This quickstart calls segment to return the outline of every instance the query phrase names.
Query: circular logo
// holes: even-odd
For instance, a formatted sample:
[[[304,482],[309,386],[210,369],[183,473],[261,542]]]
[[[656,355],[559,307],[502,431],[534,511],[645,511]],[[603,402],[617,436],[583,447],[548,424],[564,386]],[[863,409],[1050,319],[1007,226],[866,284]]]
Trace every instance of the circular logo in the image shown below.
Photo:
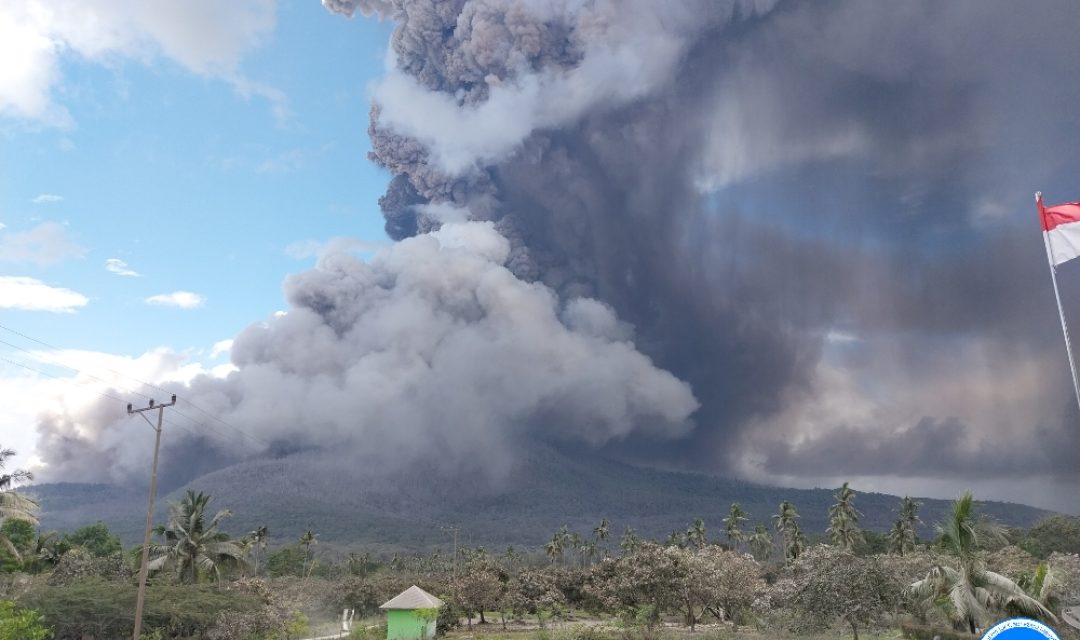
[[[992,627],[982,636],[982,640],[1060,640],[1059,636],[1048,626],[1038,621],[1025,618],[1012,618],[999,623]]]

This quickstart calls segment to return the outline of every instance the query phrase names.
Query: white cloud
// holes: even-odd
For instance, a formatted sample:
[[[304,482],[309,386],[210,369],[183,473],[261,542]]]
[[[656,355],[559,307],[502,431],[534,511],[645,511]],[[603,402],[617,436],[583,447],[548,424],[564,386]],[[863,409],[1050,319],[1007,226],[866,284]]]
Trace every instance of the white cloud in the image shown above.
[[[196,293],[185,291],[178,291],[170,293],[154,295],[145,299],[146,303],[152,305],[177,307],[184,309],[190,309],[199,307],[203,305],[205,301],[204,297]]]
[[[61,196],[52,194],[41,194],[32,199],[32,204],[48,204],[61,202],[65,199]]]
[[[58,313],[72,313],[89,302],[87,297],[69,289],[50,286],[34,278],[14,276],[0,276],[0,308],[43,311]]]
[[[41,465],[38,448],[39,432],[30,426],[47,417],[63,422],[74,436],[88,433],[79,417],[87,415],[95,404],[103,401],[100,392],[137,400],[140,392],[163,399],[165,393],[141,384],[140,380],[161,386],[172,382],[187,383],[200,374],[223,377],[230,372],[231,363],[208,369],[171,349],[159,348],[135,357],[83,350],[35,351],[28,356],[35,360],[32,365],[61,378],[56,379],[0,361],[0,431],[3,435],[2,445],[16,449],[18,455],[10,461],[9,468],[23,468],[47,475],[47,469]],[[130,434],[112,434],[108,437],[145,436],[136,431]],[[73,372],[63,367],[69,367],[79,372]]]
[[[8,232],[0,235],[0,262],[29,263],[44,266],[55,264],[69,258],[79,258],[86,254],[86,249],[76,243],[69,237],[67,228],[63,225],[55,222],[44,222],[29,230],[20,232]]]
[[[284,251],[287,256],[298,260],[338,253],[372,253],[388,246],[388,244],[349,237],[335,237],[324,242],[312,239],[308,239],[294,242],[286,246]]]
[[[248,79],[238,70],[243,53],[260,44],[275,27],[275,0],[237,0],[225,3],[214,0],[159,0],[155,2],[129,0],[0,0],[0,60],[5,60],[0,72],[0,113],[52,126],[70,126],[72,118],[64,107],[53,102],[53,91],[62,80],[60,56],[74,55],[93,62],[108,63],[128,57],[145,63],[162,56],[197,74],[225,79],[243,96],[257,95],[273,102],[276,116],[285,113],[284,97],[279,91]]]
[[[210,352],[210,358],[216,358],[224,354],[228,354],[233,346],[233,339],[227,339],[216,342],[213,346]]]
[[[141,274],[130,268],[126,262],[117,258],[109,258],[105,260],[105,269],[111,273],[121,276],[130,277],[141,277]]]

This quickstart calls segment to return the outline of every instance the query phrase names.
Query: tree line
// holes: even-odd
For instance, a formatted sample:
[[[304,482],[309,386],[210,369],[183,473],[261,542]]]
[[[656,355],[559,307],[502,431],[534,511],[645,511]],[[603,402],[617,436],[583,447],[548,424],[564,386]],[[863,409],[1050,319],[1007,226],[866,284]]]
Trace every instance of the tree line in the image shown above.
[[[449,554],[439,551],[378,557],[368,553],[319,552],[319,535],[314,531],[276,545],[266,525],[234,538],[223,529],[232,513],[215,507],[212,495],[190,491],[169,507],[167,520],[156,528],[151,553],[152,580],[147,627],[164,638],[201,637],[243,640],[278,640],[304,629],[307,618],[331,618],[344,607],[372,616],[380,604],[414,583],[446,600],[439,627],[532,620],[541,625],[582,611],[646,630],[674,620],[692,629],[705,622],[799,633],[844,625],[855,638],[870,627],[895,626],[974,633],[1003,616],[1024,614],[1057,626],[1061,607],[1080,597],[1080,557],[1058,552],[1078,549],[1077,520],[1056,516],[1026,532],[1010,532],[980,514],[972,495],[964,493],[932,531],[919,518],[919,503],[907,496],[897,504],[895,525],[883,533],[861,530],[856,491],[846,483],[836,490],[823,536],[803,532],[795,504],[783,500],[769,522],[753,523],[738,503],[731,505],[714,540],[702,518],[653,541],[626,527],[618,536],[606,517],[584,534],[563,525],[537,550],[493,550],[464,546]],[[118,538],[100,521],[64,535],[36,530],[37,504],[14,489],[31,475],[17,470],[0,478],[0,569],[7,576],[27,575],[0,584],[0,639],[7,625],[21,630],[13,637],[106,638],[128,626],[138,548],[123,552]],[[0,469],[12,452],[1,450]]]

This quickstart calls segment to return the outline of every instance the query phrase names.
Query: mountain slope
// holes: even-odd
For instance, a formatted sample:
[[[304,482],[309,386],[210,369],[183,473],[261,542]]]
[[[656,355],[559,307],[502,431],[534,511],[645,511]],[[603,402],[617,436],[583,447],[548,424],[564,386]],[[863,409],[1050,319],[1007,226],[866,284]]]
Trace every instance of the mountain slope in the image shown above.
[[[446,546],[449,536],[446,527],[459,526],[462,543],[497,548],[510,544],[537,548],[562,524],[588,534],[601,518],[608,517],[615,537],[628,525],[644,536],[659,537],[674,529],[683,530],[694,518],[703,517],[713,540],[722,537],[722,520],[731,502],[739,502],[750,514],[750,527],[759,522],[769,524],[780,500],[792,500],[802,517],[801,524],[810,535],[825,531],[828,506],[833,503],[832,489],[787,489],[698,474],[661,471],[537,446],[521,459],[506,476],[494,480],[476,475],[441,476],[424,469],[406,469],[391,477],[374,477],[361,469],[316,452],[243,462],[205,475],[158,499],[158,522],[164,519],[166,504],[189,488],[213,494],[216,508],[230,508],[234,514],[227,528],[238,534],[267,524],[275,541],[293,540],[309,527],[320,534],[321,541],[337,545],[385,550]],[[66,531],[101,518],[128,543],[140,540],[145,509],[146,489],[60,483],[37,485],[27,490],[43,503],[42,526]],[[891,526],[900,498],[883,494],[860,493],[857,500],[864,528],[881,531]],[[1028,527],[1051,512],[1019,504],[986,502],[982,510],[1006,525]],[[950,501],[923,499],[922,517],[929,524],[941,519]],[[920,534],[930,536],[929,526]]]

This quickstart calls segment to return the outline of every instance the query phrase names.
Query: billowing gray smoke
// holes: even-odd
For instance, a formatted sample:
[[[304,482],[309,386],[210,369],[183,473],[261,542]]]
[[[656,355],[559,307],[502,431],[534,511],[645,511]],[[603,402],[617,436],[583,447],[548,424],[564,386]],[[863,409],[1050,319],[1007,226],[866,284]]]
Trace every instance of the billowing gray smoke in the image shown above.
[[[546,283],[566,299],[597,295],[637,329],[637,344],[657,362],[691,384],[702,405],[693,434],[659,446],[648,433],[636,434],[614,450],[649,462],[732,469],[761,478],[910,475],[951,478],[1076,475],[1079,458],[1055,453],[1077,432],[1030,195],[1038,187],[1076,198],[1075,168],[1080,164],[1080,43],[1071,33],[1080,5],[1063,0],[1029,7],[1006,1],[867,3],[855,1],[757,3],[535,0],[325,2],[345,16],[359,10],[396,21],[388,75],[374,90],[371,115],[372,159],[395,174],[381,203],[390,236],[403,238],[435,228],[450,214],[491,221],[512,242],[511,267],[520,278]]]
[[[546,437],[583,442],[629,458],[787,482],[852,475],[958,479],[1077,476],[1080,457],[1063,454],[1079,434],[1030,195],[1041,187],[1051,201],[1080,198],[1080,38],[1080,3],[1056,0],[1027,5],[1006,0],[764,2],[705,0],[323,0],[329,10],[395,20],[387,73],[372,91],[371,158],[394,174],[381,203],[389,236],[402,242],[369,267],[339,256],[286,283],[291,312],[239,337],[232,357],[239,368],[225,383],[201,379],[190,390],[226,419],[293,446],[386,439],[410,451],[465,451],[482,441],[509,448],[521,438]]]
[[[585,297],[561,303],[548,288],[520,280],[504,267],[510,244],[486,222],[448,224],[437,232],[403,241],[365,262],[345,253],[325,256],[315,270],[289,278],[284,287],[290,310],[241,333],[231,349],[236,370],[225,379],[203,376],[178,393],[226,422],[252,432],[270,450],[320,449],[346,452],[352,463],[373,472],[385,467],[440,469],[448,473],[465,468],[498,476],[512,466],[514,446],[531,439],[599,446],[642,429],[665,439],[682,435],[692,428],[688,418],[699,405],[688,386],[655,366],[632,346],[632,328],[617,320],[609,306]],[[122,478],[145,469],[145,447],[131,446],[149,432],[141,421],[120,420],[121,409],[105,398],[72,421],[46,419],[39,425],[51,466],[68,479]],[[252,442],[231,437],[224,425],[209,422],[211,442],[184,442],[186,434],[170,427],[171,464],[174,473],[205,471],[228,458],[250,455]],[[178,462],[202,461],[202,468],[177,470]],[[176,409],[195,413],[182,402]],[[219,453],[207,460],[206,449]]]

